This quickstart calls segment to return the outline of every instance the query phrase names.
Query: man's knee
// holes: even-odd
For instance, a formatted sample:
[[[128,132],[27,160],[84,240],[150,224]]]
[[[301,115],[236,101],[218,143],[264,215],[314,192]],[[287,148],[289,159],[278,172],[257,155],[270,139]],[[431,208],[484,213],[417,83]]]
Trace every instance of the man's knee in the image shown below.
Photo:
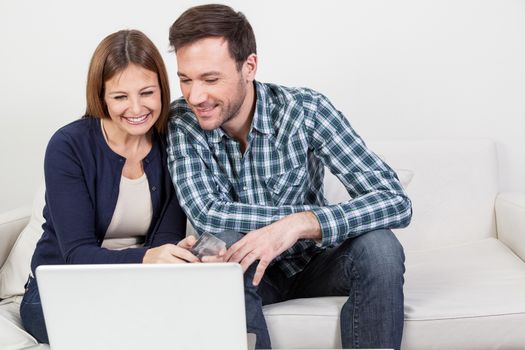
[[[368,232],[358,237],[346,241],[342,244],[348,244],[352,252],[349,256],[351,261],[349,261],[353,269],[358,269],[360,274],[396,277],[404,275],[404,262],[405,258],[403,248],[392,231],[385,229]]]

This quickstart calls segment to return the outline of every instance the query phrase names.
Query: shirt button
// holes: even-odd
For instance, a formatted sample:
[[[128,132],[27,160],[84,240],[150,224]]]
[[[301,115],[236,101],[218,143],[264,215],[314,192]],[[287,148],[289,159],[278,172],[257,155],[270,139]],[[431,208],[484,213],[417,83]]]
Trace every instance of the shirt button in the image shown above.
[[[248,190],[248,188],[249,187],[245,186],[244,185],[243,190],[247,191],[245,190]]]
[[[156,189],[156,186],[154,186],[150,189],[153,191],[156,191],[157,187]]]

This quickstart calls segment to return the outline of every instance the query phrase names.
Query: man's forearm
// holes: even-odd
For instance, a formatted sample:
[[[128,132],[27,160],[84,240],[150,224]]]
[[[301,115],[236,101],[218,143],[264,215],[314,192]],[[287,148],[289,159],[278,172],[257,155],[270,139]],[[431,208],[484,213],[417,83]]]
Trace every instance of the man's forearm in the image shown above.
[[[407,196],[402,192],[397,193],[385,191],[378,191],[341,203],[324,207],[312,208],[312,210],[319,219],[321,225],[322,237],[322,244],[325,246],[335,245],[350,237],[354,237],[363,233],[383,228],[391,229],[405,227],[410,221],[412,212],[411,207],[411,203]]]
[[[319,207],[315,205],[290,205],[277,207],[258,205],[254,205],[236,202],[228,202],[212,194],[205,196],[194,195],[183,198],[182,193],[187,191],[178,191],[179,198],[181,198],[181,205],[186,211],[188,216],[192,218],[195,229],[200,232],[217,232],[221,230],[230,230],[245,233],[270,225],[296,213],[300,213]]]

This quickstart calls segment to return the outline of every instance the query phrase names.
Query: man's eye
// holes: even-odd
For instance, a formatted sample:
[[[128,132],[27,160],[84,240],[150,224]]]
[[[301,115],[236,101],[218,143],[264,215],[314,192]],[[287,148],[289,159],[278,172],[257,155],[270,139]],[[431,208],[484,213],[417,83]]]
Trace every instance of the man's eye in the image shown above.
[[[191,81],[188,79],[180,79],[180,83],[183,84],[187,84]]]
[[[213,78],[209,79],[206,79],[205,82],[209,84],[212,84],[217,82],[218,80],[218,78]]]

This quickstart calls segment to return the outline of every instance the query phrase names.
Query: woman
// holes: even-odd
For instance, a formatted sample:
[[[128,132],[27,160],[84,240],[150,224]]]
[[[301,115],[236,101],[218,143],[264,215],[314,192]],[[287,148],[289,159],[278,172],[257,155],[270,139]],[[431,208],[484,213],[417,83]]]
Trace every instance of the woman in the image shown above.
[[[170,98],[166,69],[156,46],[142,33],[135,30],[123,30],[107,36],[95,50],[90,64],[87,82],[87,109],[84,117],[61,128],[51,138],[46,151],[44,164],[46,188],[46,203],[43,214],[46,221],[43,227],[44,232],[38,243],[32,259],[30,276],[20,310],[23,325],[39,342],[48,343],[48,339],[36,280],[33,276],[37,266],[52,264],[143,263],[170,263],[199,261],[189,250],[195,241],[193,237],[184,239],[186,218],[179,205],[167,170],[164,137],[167,127]]]

